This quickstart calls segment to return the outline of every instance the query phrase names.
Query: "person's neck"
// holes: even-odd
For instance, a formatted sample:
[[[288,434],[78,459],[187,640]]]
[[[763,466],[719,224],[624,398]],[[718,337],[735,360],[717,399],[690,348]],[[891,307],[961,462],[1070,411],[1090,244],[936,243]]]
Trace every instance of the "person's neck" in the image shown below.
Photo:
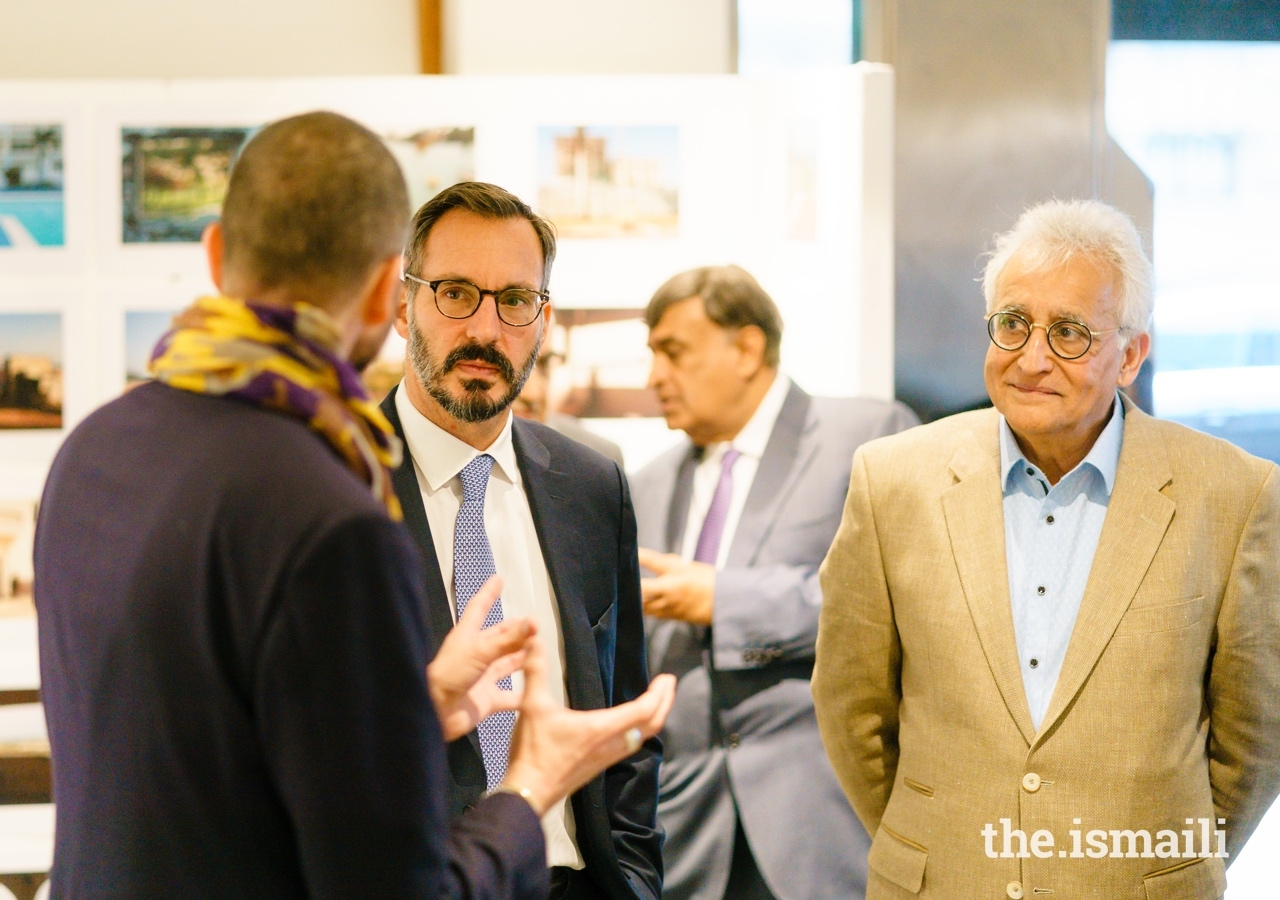
[[[1020,434],[1010,428],[1020,449],[1030,463],[1043,473],[1051,485],[1055,485],[1086,458],[1114,414],[1113,406],[1106,416],[1082,431],[1067,435],[1056,435],[1043,437],[1037,440]]]
[[[339,335],[338,351],[344,359],[348,359],[359,335],[359,306],[352,302],[333,299],[320,299],[309,293],[298,291],[294,286],[280,286],[273,288],[263,288],[254,281],[231,276],[225,279],[220,289],[223,296],[254,305],[290,309],[300,302],[321,310],[329,316],[337,327]]]
[[[779,374],[777,369],[762,367],[747,384],[739,398],[726,409],[724,418],[697,436],[691,435],[694,444],[704,447],[715,443],[731,441],[735,439],[752,419]]]
[[[509,413],[509,409],[483,422],[464,422],[450,415],[423,387],[418,378],[408,373],[402,383],[410,401],[416,410],[442,430],[479,451],[487,450],[498,438],[505,427]]]

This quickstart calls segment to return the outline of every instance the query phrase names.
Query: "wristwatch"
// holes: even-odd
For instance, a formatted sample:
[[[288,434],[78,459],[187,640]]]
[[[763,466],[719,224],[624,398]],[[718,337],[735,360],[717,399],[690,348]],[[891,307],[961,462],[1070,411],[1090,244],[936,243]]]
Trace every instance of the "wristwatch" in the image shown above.
[[[487,799],[498,794],[513,794],[522,797],[532,808],[533,804],[532,798],[533,794],[529,788],[515,785],[503,784],[499,785],[485,792],[483,798]]]

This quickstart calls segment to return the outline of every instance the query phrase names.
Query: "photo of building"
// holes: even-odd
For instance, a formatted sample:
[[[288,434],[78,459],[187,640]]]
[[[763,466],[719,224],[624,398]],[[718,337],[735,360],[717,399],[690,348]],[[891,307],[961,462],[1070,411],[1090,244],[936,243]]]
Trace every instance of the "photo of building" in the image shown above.
[[[541,212],[555,222],[561,238],[675,237],[678,233],[678,186],[679,130],[676,126],[612,127],[544,127],[539,129],[539,178],[538,203]]]
[[[56,429],[62,427],[63,387],[62,358],[62,327],[60,314],[26,314],[0,313],[0,429]]]
[[[0,249],[63,245],[65,241],[62,128],[55,124],[18,124],[0,123]]]

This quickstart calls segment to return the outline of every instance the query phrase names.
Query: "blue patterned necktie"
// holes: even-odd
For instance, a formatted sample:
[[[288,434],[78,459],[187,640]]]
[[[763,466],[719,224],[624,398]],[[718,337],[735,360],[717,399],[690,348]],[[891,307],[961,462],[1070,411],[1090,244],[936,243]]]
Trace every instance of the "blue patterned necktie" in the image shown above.
[[[456,519],[454,535],[454,584],[458,619],[462,615],[471,599],[489,577],[497,573],[484,522],[485,493],[494,459],[485,453],[474,458],[459,474],[463,487],[463,500]],[[492,789],[501,783],[507,769],[511,738],[516,718],[515,711],[501,711],[493,714],[480,722],[477,728],[488,788]],[[488,628],[502,621],[504,617],[502,602],[498,597],[488,613],[483,627]],[[511,691],[512,682],[509,676],[498,681],[498,686]]]

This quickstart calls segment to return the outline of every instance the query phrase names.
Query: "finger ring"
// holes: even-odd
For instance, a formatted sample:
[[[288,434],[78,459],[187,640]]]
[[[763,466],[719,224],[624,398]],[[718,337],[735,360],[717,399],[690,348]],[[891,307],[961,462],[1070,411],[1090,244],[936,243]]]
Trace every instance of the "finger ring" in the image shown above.
[[[642,743],[642,734],[639,728],[633,727],[625,731],[624,738],[628,753],[633,753],[639,749]]]

